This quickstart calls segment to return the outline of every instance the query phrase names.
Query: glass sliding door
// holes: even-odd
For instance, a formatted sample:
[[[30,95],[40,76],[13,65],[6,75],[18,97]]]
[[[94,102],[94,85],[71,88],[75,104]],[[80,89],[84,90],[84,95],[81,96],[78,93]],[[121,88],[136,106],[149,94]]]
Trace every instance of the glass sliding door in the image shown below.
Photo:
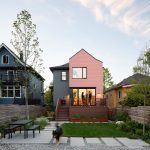
[[[86,89],[78,89],[79,97],[79,105],[87,105],[86,93]]]
[[[78,105],[78,94],[77,89],[73,89],[73,105]]]
[[[76,106],[80,106],[91,105],[89,106],[93,105],[96,105],[96,99],[95,94],[96,96],[95,92],[96,92],[95,88],[75,88],[77,89],[72,89],[73,98],[73,102],[72,104]]]
[[[95,97],[95,89],[87,89],[88,99],[88,105],[95,105],[96,104]]]

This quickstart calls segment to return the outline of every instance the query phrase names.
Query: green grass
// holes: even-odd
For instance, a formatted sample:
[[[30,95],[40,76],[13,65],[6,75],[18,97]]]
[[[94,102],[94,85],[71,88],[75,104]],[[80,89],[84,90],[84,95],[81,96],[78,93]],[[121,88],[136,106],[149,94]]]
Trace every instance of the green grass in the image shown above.
[[[129,134],[118,129],[117,129],[115,125],[110,123],[66,123],[62,125],[63,131],[63,136],[70,137],[130,137]]]

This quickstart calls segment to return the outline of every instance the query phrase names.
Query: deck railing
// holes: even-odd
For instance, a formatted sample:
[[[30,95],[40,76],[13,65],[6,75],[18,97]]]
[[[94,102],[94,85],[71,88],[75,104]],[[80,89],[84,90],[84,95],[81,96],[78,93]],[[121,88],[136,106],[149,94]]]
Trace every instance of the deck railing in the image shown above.
[[[60,104],[61,106],[60,101],[60,99],[58,99],[57,102],[55,112],[55,116],[57,119],[59,108],[60,110]]]

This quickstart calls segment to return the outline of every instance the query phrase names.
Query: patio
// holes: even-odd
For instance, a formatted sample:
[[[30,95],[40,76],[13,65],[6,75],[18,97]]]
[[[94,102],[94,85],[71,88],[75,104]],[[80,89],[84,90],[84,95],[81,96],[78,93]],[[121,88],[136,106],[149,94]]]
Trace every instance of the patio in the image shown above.
[[[28,131],[28,138],[24,138],[24,132],[21,132],[21,135],[20,132],[21,131],[16,131],[15,134],[13,134],[12,138],[8,138],[8,134],[7,133],[6,138],[2,138],[0,142],[1,143],[47,143],[47,144],[51,142],[52,138],[52,131],[55,130],[55,123],[57,122],[53,121],[55,122],[51,122],[51,124],[44,128],[46,129],[42,130],[41,130],[40,135],[38,130],[35,131],[35,138],[33,138],[33,133],[32,131]],[[61,124],[65,122],[63,122],[58,123]]]
[[[87,149],[92,147],[93,149],[110,149],[114,150],[121,149],[125,150],[125,149],[129,150],[130,149],[150,149],[150,145],[139,139],[129,139],[125,137],[119,138],[121,137],[115,138],[104,137],[98,138],[97,137],[91,138],[73,137],[67,138],[69,137],[61,137],[60,143],[61,144],[57,147],[61,149],[66,149],[75,148],[79,149],[79,150],[83,148]],[[35,133],[35,138],[33,138],[32,132],[29,132],[28,138],[24,139],[23,132],[20,134],[18,130],[16,133],[17,134],[13,134],[13,138],[9,139],[8,140],[8,136],[4,139],[3,137],[0,141],[0,150],[1,148],[4,150],[6,149],[3,147],[12,147],[14,146],[16,150],[20,150],[21,144],[22,145],[23,143],[23,148],[21,148],[22,149],[24,150],[25,148],[28,149],[34,150],[35,149],[42,150],[43,148],[46,150],[46,149],[50,149],[55,147],[55,139],[52,138],[52,130],[56,129],[55,128],[55,123],[57,122],[51,122],[51,125],[48,125],[43,131],[42,129],[40,134],[39,134],[37,129]],[[59,124],[65,123],[63,122],[59,122]]]

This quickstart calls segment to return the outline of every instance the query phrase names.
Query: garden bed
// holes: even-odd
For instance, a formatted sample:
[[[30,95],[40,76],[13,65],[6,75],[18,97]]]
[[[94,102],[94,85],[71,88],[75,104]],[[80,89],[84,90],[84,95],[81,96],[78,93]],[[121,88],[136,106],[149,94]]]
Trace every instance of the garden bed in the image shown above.
[[[82,119],[77,118],[73,118],[69,120],[72,122],[108,122],[108,119],[106,118],[100,118],[86,119],[87,118],[84,119],[80,118]]]

